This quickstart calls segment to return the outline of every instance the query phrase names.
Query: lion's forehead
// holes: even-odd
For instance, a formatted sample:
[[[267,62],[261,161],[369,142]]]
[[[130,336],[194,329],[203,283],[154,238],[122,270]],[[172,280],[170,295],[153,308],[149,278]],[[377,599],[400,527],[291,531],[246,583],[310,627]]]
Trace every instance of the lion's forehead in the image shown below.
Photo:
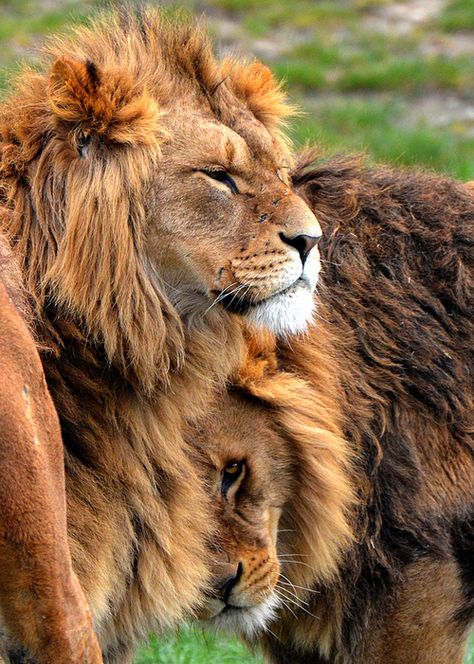
[[[176,143],[186,146],[186,152],[182,154],[181,158],[197,165],[204,163],[219,165],[248,177],[257,170],[277,174],[280,169],[284,170],[288,168],[290,161],[290,155],[284,143],[271,134],[252,114],[248,113],[228,125],[215,118],[199,115],[191,108],[178,113],[170,123],[169,147],[171,151]]]

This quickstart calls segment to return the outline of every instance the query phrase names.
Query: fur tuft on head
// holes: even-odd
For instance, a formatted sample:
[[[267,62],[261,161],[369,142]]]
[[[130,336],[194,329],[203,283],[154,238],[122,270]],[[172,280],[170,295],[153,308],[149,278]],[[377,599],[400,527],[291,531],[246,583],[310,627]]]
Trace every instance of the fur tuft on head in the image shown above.
[[[277,126],[285,119],[295,114],[296,110],[289,102],[280,82],[276,81],[271,71],[268,67],[257,61],[250,63],[243,62],[234,58],[226,58],[223,62],[221,68],[222,75],[229,78],[234,93],[240,98],[245,101],[252,112],[263,124],[271,128]]]
[[[57,124],[65,123],[73,130],[78,146],[96,136],[105,138],[112,143],[132,145],[148,145],[156,148],[159,135],[159,120],[161,113],[156,102],[143,85],[135,81],[129,72],[118,67],[110,68],[105,73],[91,60],[83,62],[60,57],[52,65],[49,87],[49,101]]]

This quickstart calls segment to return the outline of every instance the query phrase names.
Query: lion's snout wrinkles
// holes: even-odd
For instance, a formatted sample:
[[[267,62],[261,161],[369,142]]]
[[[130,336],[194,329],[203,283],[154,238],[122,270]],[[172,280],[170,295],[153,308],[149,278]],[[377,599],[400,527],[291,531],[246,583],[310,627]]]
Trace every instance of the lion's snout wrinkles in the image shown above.
[[[255,550],[241,551],[238,556],[239,560],[237,565],[234,565],[232,573],[225,577],[216,581],[216,596],[229,608],[247,608],[258,605],[272,594],[279,578],[279,564],[276,556],[272,554],[267,547]]]
[[[232,600],[238,606],[256,605],[265,599],[274,591],[279,575],[279,566],[277,558],[266,549],[261,549],[255,551],[247,552],[247,556],[243,556],[243,571],[241,581],[234,589],[232,595]]]
[[[293,194],[289,194],[284,200],[277,198],[267,205],[257,206],[257,230],[247,237],[243,237],[237,252],[226,265],[219,269],[214,291],[229,308],[238,309],[240,313],[250,306],[255,306],[279,294],[285,295],[291,289],[296,290],[300,287],[312,292],[316,286],[320,266],[318,244],[321,237],[321,229],[317,219],[302,200]]]

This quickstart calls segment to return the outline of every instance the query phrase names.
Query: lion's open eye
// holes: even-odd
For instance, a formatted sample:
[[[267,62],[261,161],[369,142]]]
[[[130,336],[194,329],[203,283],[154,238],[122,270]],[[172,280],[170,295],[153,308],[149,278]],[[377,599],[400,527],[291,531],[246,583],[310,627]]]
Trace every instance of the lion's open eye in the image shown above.
[[[219,169],[204,169],[201,171],[209,177],[222,183],[229,187],[230,190],[235,194],[239,193],[238,187],[232,177],[225,170]]]
[[[244,470],[245,465],[243,461],[230,461],[224,468],[222,473],[221,488],[222,495],[226,495],[231,486],[241,477]]]

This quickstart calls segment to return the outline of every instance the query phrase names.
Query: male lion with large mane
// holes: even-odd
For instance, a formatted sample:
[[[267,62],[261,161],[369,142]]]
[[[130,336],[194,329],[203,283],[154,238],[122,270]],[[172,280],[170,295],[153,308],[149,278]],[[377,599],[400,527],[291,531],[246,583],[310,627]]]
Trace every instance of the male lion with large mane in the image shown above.
[[[461,664],[474,617],[474,296],[474,199],[465,186],[434,175],[360,166],[357,160],[333,160],[311,168],[302,163],[293,174],[296,189],[306,197],[322,224],[321,253],[323,268],[317,296],[318,319],[307,335],[286,343],[258,334],[248,344],[248,358],[230,391],[217,399],[213,409],[189,435],[210,485],[219,535],[215,545],[216,576],[227,570],[226,584],[217,583],[201,616],[212,626],[236,629],[263,646],[269,662],[276,664]],[[276,615],[265,633],[254,619],[269,604]]]
[[[135,640],[154,627],[174,627],[198,602],[209,575],[204,546],[208,527],[205,492],[186,453],[182,432],[184,422],[203,413],[217,383],[222,382],[237,364],[241,347],[240,314],[282,335],[304,329],[312,313],[312,293],[319,273],[318,243],[321,229],[307,204],[294,193],[289,177],[291,158],[281,124],[291,110],[267,67],[232,60],[216,61],[203,30],[194,22],[167,19],[154,10],[114,13],[75,31],[71,38],[54,38],[45,49],[41,71],[26,71],[0,110],[0,221],[20,264],[31,305],[46,377],[60,420],[65,449],[69,542],[76,570],[92,610],[94,623],[107,662],[127,661]]]

